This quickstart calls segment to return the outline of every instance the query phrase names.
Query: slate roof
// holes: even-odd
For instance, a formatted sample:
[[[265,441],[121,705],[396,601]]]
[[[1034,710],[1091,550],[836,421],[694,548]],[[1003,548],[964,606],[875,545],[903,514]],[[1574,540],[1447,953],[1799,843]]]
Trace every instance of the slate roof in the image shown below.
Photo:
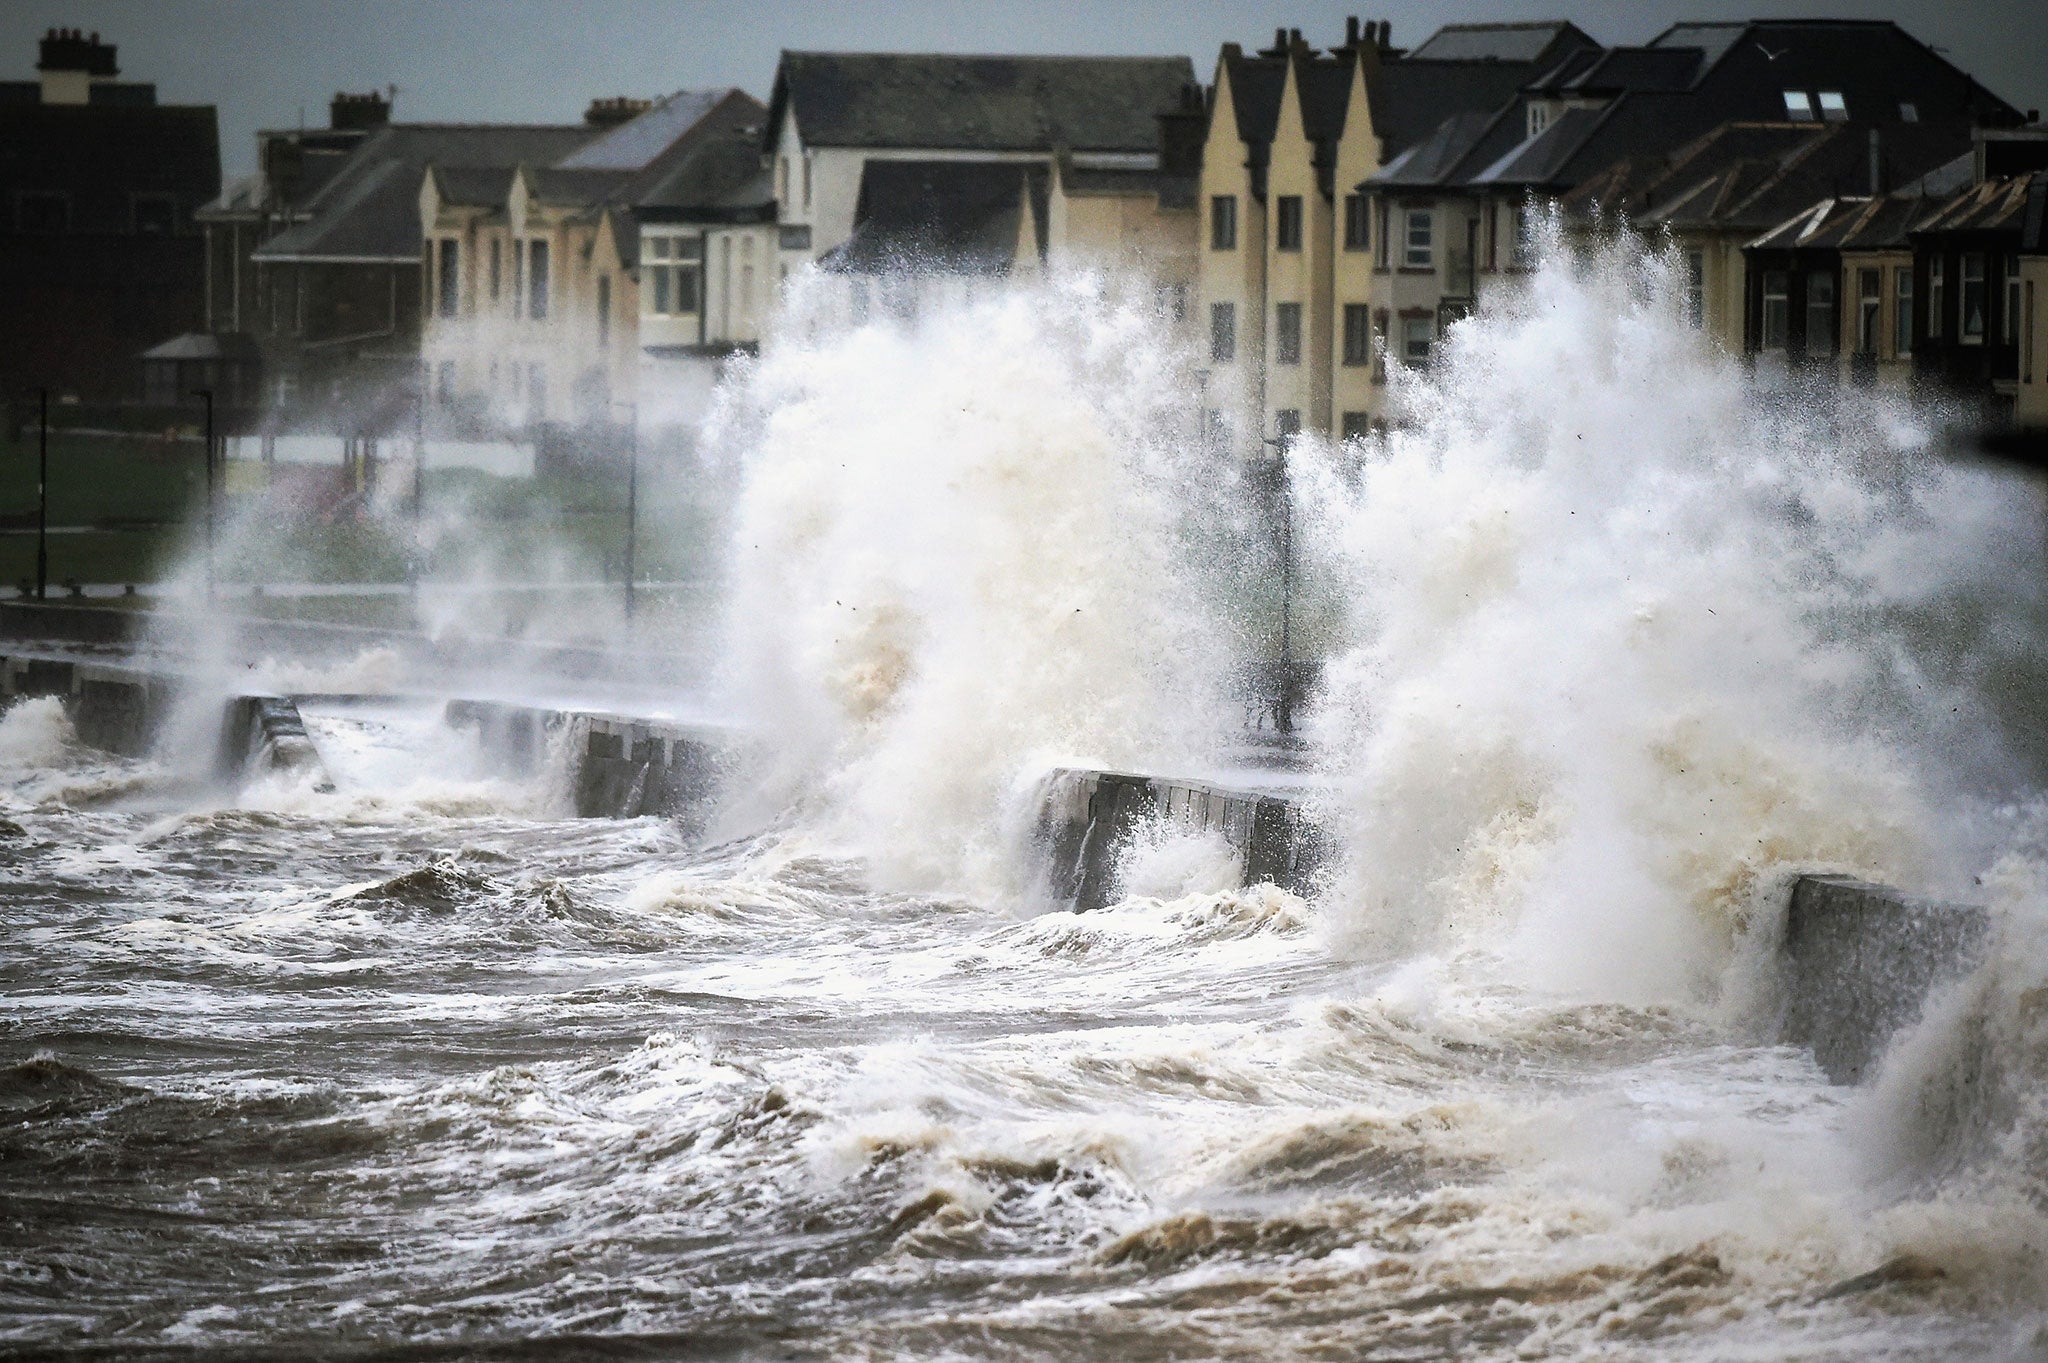
[[[2048,172],[2037,172],[2032,175],[1987,181],[1973,186],[1943,202],[1914,226],[1913,234],[2000,232],[2020,233],[2024,229],[2030,194],[2036,184],[2048,183]]]
[[[2017,235],[2021,250],[2037,252],[2043,249],[2043,232],[2048,220],[2048,170],[1972,183],[1947,196],[1930,198],[1909,190],[1875,198],[1835,198],[1821,200],[1749,242],[1746,249],[1834,249],[1839,250],[1908,249],[1916,235],[1986,232]]]
[[[1268,148],[1275,133],[1285,88],[1286,58],[1249,56],[1226,54],[1223,65],[1229,75],[1234,113],[1239,140],[1254,148]]]
[[[302,208],[307,218],[257,248],[256,259],[393,262],[418,260],[423,239],[418,207],[421,180],[427,166],[473,170],[503,168],[508,172],[521,164],[548,164],[578,147],[594,134],[587,125],[555,126],[391,124],[366,139]]]
[[[825,53],[783,52],[763,136],[771,146],[786,109],[793,109],[805,144],[821,147],[1047,151],[1057,147],[1088,151],[1157,152],[1156,115],[1177,108],[1182,89],[1196,78],[1186,57],[1072,57]]]
[[[1714,65],[1751,25],[1738,21],[1685,22],[1674,25],[1652,41],[1651,46],[1693,48],[1702,51],[1706,67]]]
[[[1435,184],[1496,186],[1555,192],[1586,182],[1620,162],[1660,156],[1731,121],[1786,122],[1785,89],[1842,92],[1850,120],[1906,129],[1917,123],[1947,124],[1959,119],[2013,120],[2017,111],[1890,21],[1775,20],[1673,26],[1645,48],[1614,49],[1591,61],[1570,57],[1501,105],[1490,128],[1459,158],[1434,155]],[[1607,95],[1599,107],[1565,110],[1534,138],[1525,138],[1527,96]],[[1410,166],[1395,176],[1382,172],[1376,183],[1431,184]]]
[[[1013,262],[1024,211],[1034,214],[1032,229],[1042,247],[1048,171],[1033,163],[924,160],[870,160],[864,164],[852,238],[825,256],[822,267],[840,273],[939,272],[990,275],[1006,273]]]
[[[297,129],[259,131],[259,170],[226,186],[218,197],[199,210],[201,220],[251,220],[269,214],[290,215],[297,206],[311,199],[343,166],[368,134],[364,130]],[[289,157],[289,173],[283,182],[273,181],[263,162],[280,165]]]
[[[1497,63],[1415,63],[1403,61],[1384,67],[1370,87],[1376,128],[1381,134],[1386,163],[1372,179],[1375,183],[1391,185],[1439,184],[1458,177],[1461,166],[1484,166],[1523,146],[1523,120],[1517,95],[1531,68]]]
[[[634,182],[630,191],[636,211],[648,219],[746,220],[765,211],[772,218],[773,188],[768,170],[762,165],[758,136],[766,121],[766,107],[750,95],[737,89],[726,91],[681,138],[676,139]]]
[[[700,90],[682,90],[661,99],[644,112],[600,134],[558,162],[558,169],[570,170],[642,171],[730,94],[739,93],[728,88]]]
[[[1545,44],[1525,60],[1441,60],[1424,55],[1435,50],[1458,50],[1457,45],[1440,45],[1438,39],[1462,26],[1448,26],[1411,55],[1385,62],[1367,83],[1374,124],[1389,166],[1404,152],[1434,138],[1436,146],[1422,158],[1412,161],[1396,182],[1411,182],[1422,163],[1434,166],[1438,177],[1476,156],[1491,161],[1522,138],[1517,95],[1526,85],[1547,75],[1575,70],[1601,53],[1595,42],[1570,23],[1528,26],[1502,26],[1549,35]],[[1457,127],[1446,131],[1445,123],[1456,119]]]
[[[1590,45],[1593,41],[1567,21],[1459,24],[1445,26],[1409,55],[1410,60],[1437,61],[1490,61],[1525,64],[1539,61],[1557,42],[1579,40]]]
[[[245,333],[216,333],[186,332],[142,352],[139,358],[151,361],[252,361],[260,358],[260,348],[254,338]]]
[[[1631,212],[1642,222],[1684,228],[1716,228],[1754,231],[1777,227],[1823,200],[1867,199],[1891,186],[1909,182],[1970,148],[1970,127],[1951,121],[1873,128],[1859,124],[1728,124],[1693,142],[1624,186],[1609,182],[1605,206]],[[1564,199],[1568,211],[1590,207],[1589,186],[1584,186]],[[1871,184],[1871,133],[1878,134],[1879,182]],[[1925,204],[1924,194],[1906,196]]]
[[[443,203],[474,207],[504,207],[517,168],[446,166],[436,164],[429,168]]]
[[[601,169],[564,169],[557,166],[524,167],[529,191],[536,202],[553,206],[584,206],[604,203],[632,182],[634,172],[627,170]]]
[[[1557,69],[1573,52],[1598,50],[1590,38],[1568,23],[1445,26],[1414,54],[1385,56],[1366,79],[1372,122],[1389,167],[1380,179],[1431,182],[1466,156],[1489,128],[1491,115],[1541,71]],[[1334,49],[1329,57],[1316,57],[1305,47],[1288,56],[1244,56],[1234,45],[1225,49],[1222,68],[1231,85],[1239,139],[1246,144],[1255,195],[1263,196],[1265,170],[1278,121],[1288,64],[1294,62],[1304,131],[1317,146],[1317,167],[1324,192],[1335,194],[1333,147],[1344,131],[1356,59],[1347,48]],[[1438,55],[1461,52],[1477,54],[1455,58]]]
[[[1441,123],[1426,137],[1389,160],[1373,178],[1374,183],[1388,186],[1411,185],[1433,185],[1460,162],[1491,125],[1491,116],[1482,112],[1467,112],[1452,116]]]
[[[1061,186],[1066,194],[1076,197],[1099,195],[1127,196],[1153,194],[1162,209],[1187,209],[1196,206],[1199,195],[1199,177],[1194,175],[1176,175],[1161,170],[1087,165],[1069,153],[1056,157]]]
[[[1556,82],[1555,88],[1564,93],[1616,93],[1627,90],[1673,90],[1689,88],[1705,64],[1703,51],[1696,47],[1619,47],[1607,50],[1594,60],[1575,67]]]
[[[1889,195],[1880,197],[1849,197],[1824,199],[1748,243],[1747,249],[1817,249],[1854,250],[1907,249],[1909,232],[1931,209],[1930,201],[1916,196]]]

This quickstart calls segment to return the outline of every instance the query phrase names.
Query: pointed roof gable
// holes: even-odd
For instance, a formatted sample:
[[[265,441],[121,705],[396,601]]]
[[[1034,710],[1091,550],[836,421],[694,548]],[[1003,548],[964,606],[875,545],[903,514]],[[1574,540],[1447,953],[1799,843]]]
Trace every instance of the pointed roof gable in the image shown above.
[[[826,269],[847,274],[890,270],[993,275],[1006,273],[1014,262],[1022,233],[1045,219],[1049,171],[1042,165],[1009,161],[875,160],[864,163],[852,237],[822,260]]]
[[[897,53],[783,52],[764,134],[771,139],[787,112],[793,112],[804,143],[818,147],[930,148],[948,150],[1049,151],[1056,147],[1095,152],[1157,153],[1157,115],[1178,108],[1182,89],[1196,78],[1186,57],[987,56]]]
[[[266,242],[253,253],[258,260],[410,263],[418,260],[423,237],[419,205],[422,179],[429,165],[478,171],[497,168],[507,175],[520,164],[550,163],[593,135],[587,125],[552,126],[392,124],[365,139],[303,207],[306,219]],[[464,193],[473,192],[477,180],[463,177]]]

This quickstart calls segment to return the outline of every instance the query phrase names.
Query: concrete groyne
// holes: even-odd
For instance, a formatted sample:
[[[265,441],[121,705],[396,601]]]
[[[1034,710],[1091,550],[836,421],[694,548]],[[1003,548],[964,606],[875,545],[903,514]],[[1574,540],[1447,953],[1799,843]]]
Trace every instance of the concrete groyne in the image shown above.
[[[124,756],[139,757],[150,751],[184,683],[173,675],[124,666],[39,656],[11,656],[0,661],[0,691],[6,700],[53,696],[62,702],[79,740],[90,747]]]
[[[224,601],[210,615],[207,632],[210,643],[231,660],[254,661],[267,657],[289,657],[304,661],[343,661],[379,649],[421,674],[455,680],[443,692],[507,671],[571,682],[670,682],[693,673],[696,663],[691,657],[650,647],[617,647],[483,636],[429,636],[418,631],[238,613]],[[0,639],[27,650],[113,653],[139,648],[154,640],[172,647],[195,632],[194,617],[180,612],[54,602],[0,601]]]
[[[0,701],[53,696],[61,701],[79,741],[89,747],[121,756],[142,758],[152,751],[180,700],[194,683],[178,674],[120,665],[37,656],[10,656],[0,660]],[[295,704],[287,697],[268,695],[226,696],[214,768],[221,779],[232,781],[267,772],[304,773],[321,789],[334,788]]]
[[[475,729],[486,754],[515,775],[539,774],[554,757],[562,761],[572,806],[579,817],[627,818],[654,814],[678,819],[691,834],[701,833],[721,776],[735,749],[733,735],[717,728],[593,711],[535,707],[506,702],[458,699],[447,703],[444,718],[453,727]]]
[[[1974,969],[1982,960],[1989,932],[1989,913],[1981,907],[1945,903],[1845,877],[1807,876],[1794,882],[1782,946],[1787,1003],[1780,1037],[1786,1042],[1810,1048],[1819,1067],[1836,1083],[1855,1083],[1869,1075],[1895,1035],[1918,1020],[1932,992]]]
[[[288,697],[272,695],[248,695],[232,697],[226,702],[219,753],[221,770],[227,776],[275,773],[309,779],[317,791],[333,791],[334,784],[308,732],[296,703]]]
[[[1989,914],[1981,907],[1946,903],[1839,876],[1803,876],[1792,885],[1781,948],[1786,1003],[1779,1031],[1781,1041],[1810,1049],[1821,1069],[1836,1083],[1853,1084],[1867,1078],[1895,1036],[1918,1020],[1931,995],[1981,963],[1989,932]],[[1077,910],[1099,909],[1121,898],[1121,860],[1131,843],[1158,830],[1216,834],[1239,854],[1243,884],[1269,882],[1303,894],[1311,889],[1325,852],[1298,792],[1246,783],[1229,785],[1118,772],[1062,769],[1045,782],[1037,835],[1053,898]]]
[[[1061,769],[1047,779],[1037,834],[1045,853],[1052,897],[1082,911],[1104,907],[1121,897],[1120,860],[1131,841],[1157,823],[1172,831],[1219,836],[1240,858],[1243,884],[1272,883],[1305,895],[1322,861],[1319,840],[1296,792],[1117,772]]]

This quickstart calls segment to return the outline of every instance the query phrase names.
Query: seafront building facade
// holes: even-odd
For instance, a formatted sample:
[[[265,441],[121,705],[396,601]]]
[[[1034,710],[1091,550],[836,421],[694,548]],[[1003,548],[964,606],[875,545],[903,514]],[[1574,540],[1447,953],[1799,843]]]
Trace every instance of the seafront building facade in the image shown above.
[[[682,91],[658,101],[606,100],[592,107],[598,133],[546,164],[523,162],[507,168],[428,164],[419,184],[422,296],[426,319],[421,356],[435,404],[476,424],[617,424],[640,419],[640,404],[670,401],[679,389],[707,392],[726,356],[756,349],[774,298],[764,265],[773,258],[776,224],[755,148],[763,106],[740,90]]]
[[[194,212],[219,193],[221,180],[216,111],[213,107],[159,104],[154,84],[121,80],[116,46],[94,33],[52,29],[38,44],[35,80],[0,80],[0,335],[0,399],[23,397],[43,388],[58,402],[105,404],[139,399],[143,351],[199,330],[204,323],[207,259]]]
[[[394,427],[420,406],[437,422],[481,428],[694,421],[730,359],[772,343],[794,280],[806,280],[805,319],[853,324],[1056,274],[1090,271],[1150,295],[1187,360],[1192,427],[1217,453],[1256,458],[1299,433],[1341,441],[1398,420],[1391,370],[1430,365],[1448,329],[1527,273],[1532,213],[1556,204],[1567,232],[1651,231],[1672,247],[1687,319],[1767,377],[1832,370],[1846,381],[1986,392],[2028,421],[2044,407],[2027,362],[2040,233],[2013,178],[2032,173],[2030,120],[1890,22],[1783,21],[1678,24],[1640,46],[1610,47],[1566,21],[1448,24],[1404,50],[1385,22],[1352,20],[1327,49],[1286,28],[1256,52],[1226,43],[1203,75],[1184,57],[1034,57],[785,51],[765,104],[734,88],[593,101],[580,121],[526,126],[396,122],[387,94],[337,94],[325,126],[260,133],[257,169],[176,220],[199,264],[192,335],[153,330],[148,374],[168,391],[206,363],[292,421]],[[144,112],[103,53],[81,38],[33,85],[5,86],[0,106],[83,98],[82,113]],[[1983,344],[1942,310],[1989,293]]]

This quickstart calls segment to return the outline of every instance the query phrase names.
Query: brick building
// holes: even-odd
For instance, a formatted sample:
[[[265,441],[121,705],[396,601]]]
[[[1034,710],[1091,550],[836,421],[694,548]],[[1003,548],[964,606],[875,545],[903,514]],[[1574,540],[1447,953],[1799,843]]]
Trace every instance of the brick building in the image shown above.
[[[0,81],[0,296],[7,300],[5,325],[0,327],[0,396],[46,387],[60,398],[88,402],[136,401],[141,395],[141,354],[166,339],[203,326],[206,257],[193,212],[220,192],[221,177],[215,108],[159,105],[153,84],[120,81],[115,46],[96,35],[53,29],[40,43],[37,81]]]

